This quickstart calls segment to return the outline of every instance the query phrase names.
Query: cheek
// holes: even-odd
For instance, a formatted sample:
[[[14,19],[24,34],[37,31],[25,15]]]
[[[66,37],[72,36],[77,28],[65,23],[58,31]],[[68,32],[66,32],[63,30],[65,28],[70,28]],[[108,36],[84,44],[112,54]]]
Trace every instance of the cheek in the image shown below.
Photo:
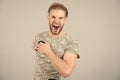
[[[62,26],[65,22],[66,21],[60,21],[60,22]]]
[[[53,19],[50,19],[49,22],[51,25],[53,23]]]
[[[65,23],[66,21],[66,19],[64,19],[60,22]]]
[[[49,25],[52,25],[52,23],[49,19],[48,23],[49,21]]]

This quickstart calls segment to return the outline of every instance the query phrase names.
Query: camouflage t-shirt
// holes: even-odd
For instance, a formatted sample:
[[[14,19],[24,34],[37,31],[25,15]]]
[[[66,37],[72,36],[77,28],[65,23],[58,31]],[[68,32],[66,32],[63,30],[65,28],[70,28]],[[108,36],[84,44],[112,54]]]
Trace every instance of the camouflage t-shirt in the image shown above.
[[[64,54],[67,52],[69,52],[77,55],[77,59],[78,58],[80,57],[79,52],[80,51],[78,45],[78,43],[77,42],[72,40],[71,37],[66,34],[63,36],[58,38],[54,38],[49,36],[48,32],[44,32],[39,34],[35,37],[34,45],[35,44],[39,43],[37,42],[41,40],[43,41],[47,41],[50,45],[50,46],[53,51],[59,58],[63,59]],[[51,63],[44,54],[36,52],[36,66],[35,71],[34,80],[47,80],[53,78],[51,79],[62,80],[65,79],[60,75],[61,74],[57,72],[54,68]]]

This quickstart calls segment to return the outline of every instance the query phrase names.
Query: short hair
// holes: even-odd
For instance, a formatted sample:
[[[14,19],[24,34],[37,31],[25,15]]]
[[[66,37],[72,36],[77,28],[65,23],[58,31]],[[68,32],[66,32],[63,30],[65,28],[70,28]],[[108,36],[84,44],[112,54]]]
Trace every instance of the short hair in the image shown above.
[[[66,18],[68,15],[68,10],[63,4],[59,3],[51,3],[53,4],[49,6],[51,7],[48,8],[48,13],[50,13],[50,11],[54,9],[63,10],[65,13]]]

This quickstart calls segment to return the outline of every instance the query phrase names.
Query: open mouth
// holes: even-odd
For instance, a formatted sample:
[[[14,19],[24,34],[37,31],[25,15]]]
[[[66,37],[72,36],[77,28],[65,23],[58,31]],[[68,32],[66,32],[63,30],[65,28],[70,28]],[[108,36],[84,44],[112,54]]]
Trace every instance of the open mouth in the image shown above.
[[[58,30],[59,26],[52,26],[56,29],[54,30]]]

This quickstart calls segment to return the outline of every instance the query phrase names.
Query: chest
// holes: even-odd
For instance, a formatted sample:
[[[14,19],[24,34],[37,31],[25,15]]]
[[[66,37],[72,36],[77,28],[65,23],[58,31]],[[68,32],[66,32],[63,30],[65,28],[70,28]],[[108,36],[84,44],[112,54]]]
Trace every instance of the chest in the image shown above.
[[[51,48],[56,55],[61,58],[63,57],[67,46],[68,46],[68,42],[69,44],[68,40],[64,39],[46,39],[47,42],[49,42]]]

